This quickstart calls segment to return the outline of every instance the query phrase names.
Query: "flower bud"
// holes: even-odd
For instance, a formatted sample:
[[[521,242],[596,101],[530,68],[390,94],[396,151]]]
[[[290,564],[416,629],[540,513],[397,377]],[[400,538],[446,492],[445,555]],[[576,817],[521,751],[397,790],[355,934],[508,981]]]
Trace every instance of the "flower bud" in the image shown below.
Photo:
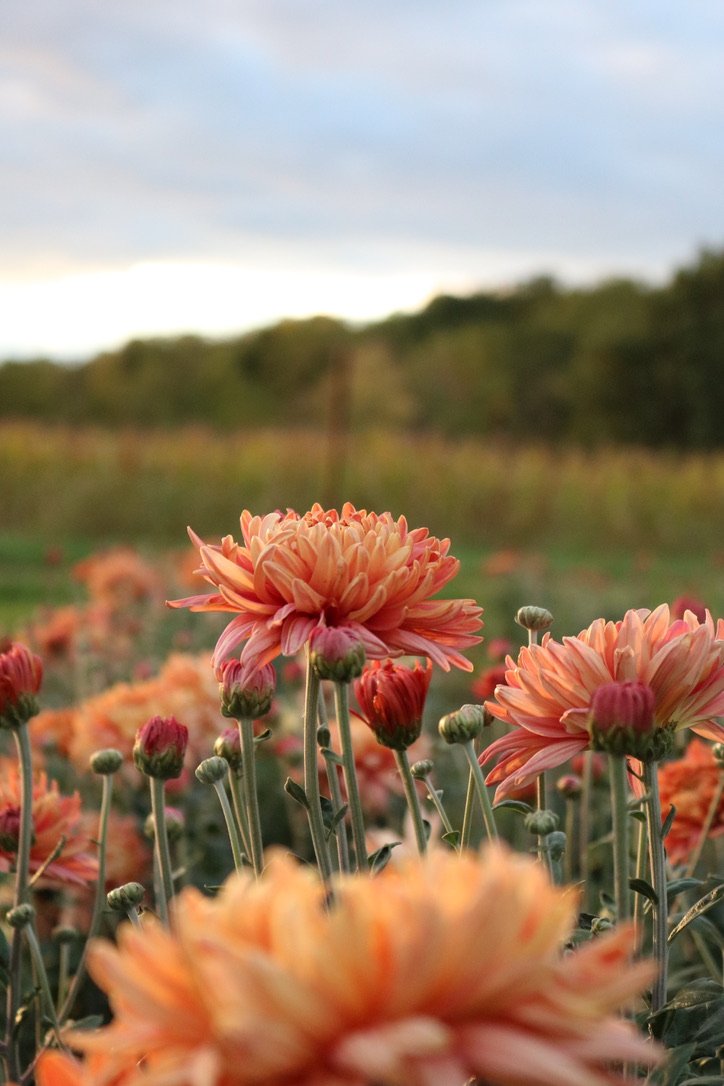
[[[425,701],[432,673],[432,665],[429,660],[425,668],[418,662],[411,668],[396,664],[389,660],[374,661],[366,667],[354,684],[355,694],[366,722],[371,728],[380,744],[398,751],[406,750],[420,735]]]
[[[546,848],[551,859],[555,862],[559,861],[562,857],[566,850],[567,838],[565,833],[559,830],[555,830],[546,835]]]
[[[195,771],[195,775],[200,782],[213,785],[222,780],[227,775],[229,768],[228,762],[222,756],[213,756],[206,759],[199,764]]]
[[[124,912],[132,908],[137,908],[142,902],[145,895],[145,889],[139,882],[129,882],[108,892],[106,899],[108,905],[112,910]]]
[[[185,829],[185,819],[183,813],[177,807],[165,806],[164,809],[166,828],[166,832],[169,842],[173,843],[182,837]],[[151,842],[155,837],[155,821],[152,813],[149,813],[144,823],[144,834]]]
[[[318,627],[313,630],[309,640],[310,663],[319,678],[339,682],[348,682],[360,676],[363,670],[366,655],[364,646],[355,630],[349,627]]]
[[[476,738],[488,722],[489,713],[483,705],[473,704],[466,704],[455,712],[448,714],[441,719],[438,726],[439,733],[448,744],[466,743]]]
[[[90,766],[92,771],[99,775],[109,776],[115,774],[121,767],[123,763],[123,756],[120,751],[112,748],[108,748],[94,753],[90,759]]]
[[[537,810],[527,814],[524,819],[525,828],[532,834],[539,836],[546,836],[557,830],[559,823],[559,818],[557,814],[550,810]]]
[[[232,771],[239,774],[242,770],[243,760],[241,745],[241,737],[237,726],[227,728],[214,742],[214,754],[225,759]]]
[[[566,774],[558,779],[556,786],[559,793],[567,800],[571,800],[578,799],[581,795],[583,784],[582,779],[575,774]]]
[[[714,759],[720,767],[724,767],[724,743],[718,742],[713,745],[712,752]]]
[[[0,812],[0,849],[12,853],[16,853],[19,846],[21,819],[21,807],[13,804],[4,807]]]
[[[549,629],[553,622],[553,616],[551,612],[545,608],[533,605],[529,605],[520,608],[516,614],[515,619],[517,624],[530,631],[542,632]]]
[[[433,770],[435,764],[429,759],[425,759],[413,763],[410,768],[410,772],[414,779],[425,780]]]
[[[138,769],[147,776],[164,780],[177,778],[181,775],[188,739],[188,729],[173,717],[164,718],[157,716],[152,718],[138,730],[133,749],[134,762]]]
[[[9,925],[14,928],[23,928],[32,923],[35,916],[35,908],[30,904],[20,904],[8,912],[6,918]]]
[[[58,943],[68,945],[72,944],[78,940],[80,933],[77,929],[69,925],[61,925],[52,930],[52,938]]]
[[[0,642],[0,728],[18,728],[38,713],[39,705],[36,697],[42,682],[43,668],[40,658],[23,645],[6,640]]]
[[[221,711],[224,716],[236,719],[247,719],[256,720],[266,715],[271,709],[276,687],[276,672],[271,664],[265,665],[250,675],[245,674],[245,668],[238,659],[224,661],[216,671],[221,701]]]
[[[597,688],[592,699],[589,726],[592,748],[618,756],[633,756],[646,763],[657,760],[672,750],[674,727],[657,727],[655,720],[655,696],[653,690],[646,684],[636,681],[606,683]]]

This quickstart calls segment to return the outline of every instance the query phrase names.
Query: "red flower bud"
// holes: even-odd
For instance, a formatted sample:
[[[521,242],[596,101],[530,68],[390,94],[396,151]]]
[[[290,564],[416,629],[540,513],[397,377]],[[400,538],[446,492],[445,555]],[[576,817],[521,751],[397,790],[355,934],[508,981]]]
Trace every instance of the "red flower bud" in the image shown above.
[[[355,694],[366,722],[373,731],[379,743],[394,750],[405,750],[420,736],[424,706],[432,674],[432,664],[428,659],[426,668],[417,661],[413,668],[395,664],[390,659],[383,661],[373,661],[354,684]]]
[[[0,727],[15,728],[25,723],[39,711],[36,695],[41,686],[43,671],[41,659],[21,644],[5,641],[0,643]]]
[[[138,730],[133,749],[133,757],[137,768],[147,776],[166,780],[179,777],[182,771],[184,758],[188,741],[188,729],[173,717],[165,718],[158,716],[152,718]]]
[[[270,712],[276,687],[276,674],[273,666],[268,664],[248,675],[238,659],[224,661],[217,669],[216,674],[218,680],[222,715],[236,719],[247,719],[256,720]]]

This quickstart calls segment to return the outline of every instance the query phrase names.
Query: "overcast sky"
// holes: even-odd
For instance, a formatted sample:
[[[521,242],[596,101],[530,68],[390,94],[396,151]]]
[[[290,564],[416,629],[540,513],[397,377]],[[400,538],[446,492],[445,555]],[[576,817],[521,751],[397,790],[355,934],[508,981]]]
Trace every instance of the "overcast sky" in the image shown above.
[[[3,0],[0,15],[0,355],[79,357],[138,335],[184,331],[226,335],[288,316],[325,312],[361,321],[420,306],[436,292],[507,285],[546,271],[571,284],[621,272],[654,281],[695,258],[701,246],[724,247],[724,2],[716,0],[195,0]]]

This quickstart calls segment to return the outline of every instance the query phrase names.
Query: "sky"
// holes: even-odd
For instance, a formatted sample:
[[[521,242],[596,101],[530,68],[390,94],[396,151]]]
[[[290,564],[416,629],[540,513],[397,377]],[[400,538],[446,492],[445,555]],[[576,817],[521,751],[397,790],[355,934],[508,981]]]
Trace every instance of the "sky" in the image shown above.
[[[211,336],[232,335],[282,319],[323,313],[361,322],[420,307],[437,293],[506,288],[543,273],[569,284],[588,284],[616,274],[660,282],[706,247],[724,248],[724,6],[717,0],[195,0],[3,0],[0,30],[0,357],[84,358],[138,336],[194,332]]]

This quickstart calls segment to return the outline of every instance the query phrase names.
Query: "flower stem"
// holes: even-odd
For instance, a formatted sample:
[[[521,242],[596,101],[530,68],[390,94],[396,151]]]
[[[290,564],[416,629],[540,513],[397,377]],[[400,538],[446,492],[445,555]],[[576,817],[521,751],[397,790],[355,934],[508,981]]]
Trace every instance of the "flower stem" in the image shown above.
[[[257,878],[261,875],[263,868],[263,847],[256,775],[255,750],[253,727],[252,719],[244,718],[238,721],[242,751],[242,767],[244,791],[252,864]]]
[[[406,750],[395,750],[394,755],[402,781],[408,808],[411,815],[417,848],[420,855],[425,855],[427,848],[427,834],[420,807],[419,799],[411,772],[409,760]]]
[[[636,878],[643,879],[646,873],[647,839],[648,841],[647,829],[647,825],[645,821],[638,821],[638,828],[637,852],[636,857]],[[641,894],[635,894],[633,908],[633,921],[637,936],[641,929],[643,904],[643,898]]]
[[[357,869],[363,871],[367,869],[367,857],[365,829],[354,758],[349,711],[349,684],[345,682],[334,682],[336,714],[340,737],[344,776],[349,806],[349,810],[356,858]]]
[[[658,967],[658,974],[653,985],[651,1011],[655,1014],[666,1002],[668,982],[668,918],[665,855],[664,844],[661,833],[662,823],[658,779],[658,765],[656,761],[645,763],[643,767],[645,787],[648,793],[647,808],[648,840],[651,881],[658,900],[653,905],[653,955]]]
[[[626,764],[624,757],[608,754],[612,811],[614,878],[614,892],[617,919],[619,923],[630,918],[629,863],[629,819],[627,797]]]
[[[27,903],[29,896],[29,868],[33,829],[32,818],[33,785],[32,772],[32,756],[27,723],[22,723],[13,730],[20,771],[20,819],[14,899],[14,907]],[[20,928],[14,928],[12,937],[9,964],[9,976],[6,1001],[7,1014],[5,1042],[8,1065],[8,1077],[12,1081],[18,1077],[17,1055],[14,1034],[17,1012],[19,1008],[22,984],[22,932]]]
[[[589,871],[589,853],[591,833],[591,813],[593,798],[593,754],[592,750],[586,750],[583,755],[583,767],[580,803],[578,853],[578,878],[582,887],[581,905],[584,910],[588,907],[590,894],[588,877]]]
[[[102,795],[99,819],[98,840],[98,872],[90,924],[88,933],[77,969],[59,1010],[58,1018],[61,1025],[71,1012],[84,976],[88,949],[91,940],[97,935],[101,922],[106,898],[105,889],[108,822],[111,808],[113,787],[113,774],[105,774],[102,778]]]
[[[154,827],[154,847],[158,876],[158,896],[157,907],[162,922],[166,927],[169,923],[169,903],[173,895],[173,886],[172,869],[165,814],[165,799],[164,782],[161,778],[149,777],[150,785],[153,823]]]
[[[247,857],[251,858],[251,847],[249,843],[249,832],[246,814],[246,805],[243,793],[243,781],[240,773],[232,769],[229,774],[230,787],[232,802],[237,824],[241,839],[243,850]]]
[[[213,785],[217,793],[226,825],[232,852],[235,869],[237,873],[243,872],[243,862],[242,847],[240,835],[223,780],[218,780]]]
[[[60,1033],[60,1028],[40,946],[32,921],[23,930],[26,937],[40,987],[43,1001],[45,1005],[45,1010],[58,1043],[63,1050],[67,1050]]]
[[[469,847],[471,837],[473,812],[475,792],[475,782],[473,772],[470,768],[469,772],[461,832],[460,845],[461,851]]]
[[[330,794],[334,810],[339,812],[343,805],[343,801],[338,772],[337,755],[328,748],[322,748]],[[347,832],[345,825],[338,825],[336,832],[337,851],[339,870],[348,874],[351,870]]]
[[[330,880],[332,870],[321,807],[318,772],[317,737],[317,705],[319,697],[320,681],[308,660],[307,671],[304,719],[304,789],[308,804],[307,811],[313,846],[320,874],[325,883]]]
[[[498,836],[494,813],[481,768],[471,739],[462,744],[464,750],[469,763],[474,788],[477,793],[482,813],[488,840],[496,840]]]
[[[441,793],[435,789],[429,777],[425,775],[422,779],[428,791],[428,797],[435,807],[443,825],[445,832],[449,834],[454,832],[453,826],[441,801]]]

